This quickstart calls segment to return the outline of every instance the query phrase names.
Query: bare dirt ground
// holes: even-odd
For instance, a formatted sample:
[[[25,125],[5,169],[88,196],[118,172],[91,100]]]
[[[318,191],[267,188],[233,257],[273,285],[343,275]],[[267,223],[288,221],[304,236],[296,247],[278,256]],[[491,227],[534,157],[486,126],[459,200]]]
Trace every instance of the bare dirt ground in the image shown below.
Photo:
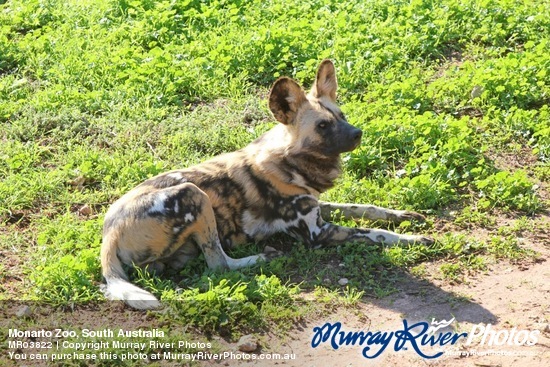
[[[542,246],[529,246],[542,254],[540,262],[520,265],[503,262],[491,265],[487,272],[468,279],[466,283],[452,285],[445,281],[436,279],[424,280],[405,274],[401,283],[397,285],[399,292],[383,299],[363,299],[356,312],[350,313],[340,312],[297,326],[285,339],[275,335],[265,335],[260,344],[264,346],[261,353],[295,353],[296,359],[287,361],[261,360],[252,361],[230,360],[219,362],[209,362],[208,365],[240,366],[276,366],[303,367],[340,366],[344,367],[361,366],[387,366],[504,367],[508,366],[543,367],[550,366],[550,268],[547,259],[550,254],[550,243],[546,235],[542,234]],[[328,322],[341,322],[344,331],[394,331],[403,329],[403,318],[409,322],[449,320],[454,317],[455,321],[450,327],[457,332],[471,332],[475,324],[491,324],[495,333],[504,330],[510,333],[515,328],[517,333],[522,330],[537,331],[537,343],[531,346],[519,345],[488,345],[490,334],[482,346],[480,337],[467,346],[463,343],[441,347],[447,354],[432,360],[422,358],[410,348],[396,352],[392,344],[376,359],[366,359],[361,355],[362,346],[346,346],[335,350],[326,342],[315,348],[311,347],[313,328]],[[434,354],[438,349],[424,349],[427,354]],[[437,264],[432,264],[431,268],[435,269]],[[229,351],[233,346],[227,345]],[[492,351],[497,353],[484,354]]]

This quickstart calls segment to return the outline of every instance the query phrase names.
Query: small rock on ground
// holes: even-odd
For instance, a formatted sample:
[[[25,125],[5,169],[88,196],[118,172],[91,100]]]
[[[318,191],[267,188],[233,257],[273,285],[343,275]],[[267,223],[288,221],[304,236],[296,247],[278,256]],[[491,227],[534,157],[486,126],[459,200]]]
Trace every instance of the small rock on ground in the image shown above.
[[[257,339],[252,335],[245,335],[241,337],[237,343],[237,348],[238,346],[239,351],[246,352],[252,352],[256,350],[258,346]]]
[[[16,316],[20,318],[23,318],[30,317],[32,313],[32,311],[30,307],[26,305],[22,306],[16,311]]]
[[[350,281],[346,278],[342,278],[338,281],[338,285],[339,284],[342,286],[347,285],[349,282]]]

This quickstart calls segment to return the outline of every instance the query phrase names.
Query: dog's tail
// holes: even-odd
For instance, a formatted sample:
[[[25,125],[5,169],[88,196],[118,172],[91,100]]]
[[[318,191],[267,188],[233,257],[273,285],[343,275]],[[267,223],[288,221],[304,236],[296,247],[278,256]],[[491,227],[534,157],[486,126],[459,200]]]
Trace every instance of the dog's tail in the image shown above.
[[[130,283],[123,269],[122,264],[117,254],[116,246],[106,235],[101,250],[101,254],[102,274],[105,279],[106,283],[101,289],[106,298],[113,300],[121,300],[133,308],[143,310],[157,308],[161,305],[157,298],[152,294]]]

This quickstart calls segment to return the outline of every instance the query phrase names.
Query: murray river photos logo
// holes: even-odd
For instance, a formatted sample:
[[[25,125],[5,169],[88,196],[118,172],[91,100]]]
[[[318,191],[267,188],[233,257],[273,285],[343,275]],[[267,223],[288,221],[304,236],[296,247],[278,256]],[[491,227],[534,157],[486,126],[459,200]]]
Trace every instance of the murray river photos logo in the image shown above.
[[[525,345],[529,346],[537,344],[539,330],[530,331],[513,329],[509,330],[495,330],[491,324],[481,324],[474,325],[469,333],[465,332],[458,333],[451,331],[441,332],[440,330],[450,326],[456,319],[438,321],[433,318],[431,324],[425,321],[413,323],[403,320],[403,328],[395,331],[345,331],[340,322],[330,323],[328,322],[321,326],[314,327],[311,343],[313,349],[324,343],[336,350],[343,346],[357,346],[362,348],[361,353],[365,359],[373,359],[379,356],[389,347],[393,347],[393,351],[408,350],[412,349],[420,356],[427,359],[434,359],[443,355],[445,351],[427,352],[428,347],[441,347],[453,345],[460,341],[469,346],[479,341],[479,346],[500,346],[504,345],[515,346]]]

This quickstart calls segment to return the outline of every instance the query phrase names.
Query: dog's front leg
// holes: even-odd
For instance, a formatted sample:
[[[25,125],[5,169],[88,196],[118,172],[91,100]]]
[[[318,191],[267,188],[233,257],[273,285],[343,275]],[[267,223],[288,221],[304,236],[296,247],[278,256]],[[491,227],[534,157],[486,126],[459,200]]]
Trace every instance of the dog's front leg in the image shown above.
[[[376,229],[352,228],[340,226],[330,223],[326,223],[318,229],[319,233],[312,238],[314,238],[313,245],[322,246],[330,246],[354,242],[359,242],[373,244],[393,245],[398,244],[410,244],[417,243],[425,245],[430,245],[434,243],[433,239],[424,236],[414,235],[400,234],[386,230]]]
[[[332,213],[338,211],[345,219],[360,219],[379,220],[398,223],[408,220],[415,220],[421,222],[425,222],[425,217],[421,214],[414,212],[399,210],[388,209],[372,205],[358,204],[323,202],[319,202],[322,218],[327,221],[331,220]]]
[[[236,259],[229,257],[225,252],[222,247],[216,225],[216,221],[214,212],[209,200],[208,196],[197,188],[196,197],[203,196],[200,205],[200,214],[195,220],[195,232],[191,235],[195,242],[203,253],[208,266],[211,270],[218,268],[234,270],[253,265],[262,260],[266,260],[271,258],[269,253],[264,254],[254,255],[242,258]]]

